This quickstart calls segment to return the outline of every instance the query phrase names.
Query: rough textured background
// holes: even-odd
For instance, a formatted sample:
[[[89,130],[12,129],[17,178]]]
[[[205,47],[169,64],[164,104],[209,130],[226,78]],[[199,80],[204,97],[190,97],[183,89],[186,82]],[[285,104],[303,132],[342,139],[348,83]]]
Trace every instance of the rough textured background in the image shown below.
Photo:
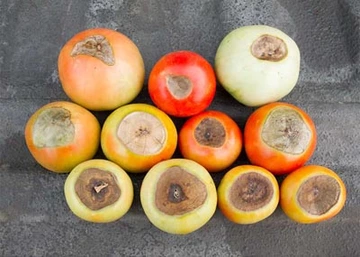
[[[360,159],[360,135],[359,42],[360,2],[356,0],[321,0],[315,1],[277,0],[222,0],[184,1],[136,0],[130,1],[116,0],[66,1],[44,0],[0,0],[0,201],[0,256],[360,256]],[[219,211],[203,228],[187,236],[176,236],[163,233],[151,225],[144,214],[139,202],[139,189],[143,175],[132,176],[135,187],[135,200],[130,212],[120,220],[110,224],[91,224],[80,220],[70,212],[64,200],[63,187],[66,175],[59,175],[48,172],[35,163],[24,143],[24,125],[32,113],[41,106],[51,101],[67,99],[60,86],[57,71],[57,56],[63,44],[76,33],[86,28],[102,26],[119,30],[130,37],[139,47],[145,60],[147,75],[155,62],[165,53],[176,50],[185,49],[196,51],[212,63],[218,43],[229,31],[239,26],[252,24],[265,24],[278,27],[295,39],[302,53],[301,74],[298,84],[290,95],[283,99],[304,108],[313,118],[318,130],[318,147],[309,163],[324,165],[338,172],[345,182],[348,190],[348,198],[345,207],[339,215],[329,221],[313,225],[299,225],[289,220],[280,209],[267,219],[257,224],[244,226],[234,224],[226,220]],[[240,105],[219,87],[211,108],[223,110],[236,120],[242,128],[252,109]],[[150,103],[146,88],[135,101]],[[224,173],[220,173],[213,176],[217,185]],[[96,113],[101,122],[106,118],[107,113]],[[243,153],[236,164],[247,163]],[[176,123],[179,127],[183,121],[177,119]]]

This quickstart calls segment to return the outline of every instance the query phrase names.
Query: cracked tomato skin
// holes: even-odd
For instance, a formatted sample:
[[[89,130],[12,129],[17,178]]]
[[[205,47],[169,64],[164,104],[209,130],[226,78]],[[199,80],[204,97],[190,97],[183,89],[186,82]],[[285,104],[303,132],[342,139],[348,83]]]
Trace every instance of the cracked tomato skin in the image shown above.
[[[179,133],[179,148],[181,153],[185,158],[193,160],[204,166],[209,172],[216,172],[221,171],[228,167],[233,163],[234,163],[240,154],[242,149],[242,132],[234,120],[226,114],[222,112],[213,110],[208,110],[189,118],[184,124]],[[195,131],[199,124],[206,119],[214,119],[222,125],[225,131],[224,143],[218,147],[211,146],[199,143],[195,136]]]
[[[143,87],[145,75],[145,68],[142,56],[138,48],[132,40],[125,35],[115,30],[104,28],[93,28],[79,32],[66,42],[59,54],[58,61],[58,68],[59,78],[64,91],[71,100],[87,109],[96,111],[113,110],[132,101],[140,92]],[[89,55],[81,54],[73,56],[72,52],[75,46],[80,42],[91,36],[103,36],[108,42],[113,52],[114,64],[108,65],[98,58]]]
[[[49,170],[58,173],[68,173],[77,165],[82,162],[90,159],[95,155],[100,143],[100,124],[94,115],[84,108],[74,103],[63,101],[57,101],[45,105],[38,109],[29,119],[25,128],[25,136],[27,147],[34,158],[40,165]],[[74,141],[66,145],[54,147],[37,147],[33,139],[34,125],[42,111],[54,108],[63,108],[71,113],[71,121],[75,128]]]
[[[294,105],[283,102],[278,102],[265,105],[255,110],[249,117],[246,122],[244,130],[244,147],[248,158],[253,165],[257,165],[263,167],[271,172],[275,175],[281,175],[289,173],[304,165],[311,157],[315,150],[317,141],[317,137],[315,125],[310,116],[305,111]],[[262,131],[264,128],[264,124],[268,118],[270,113],[278,108],[289,108],[299,114],[310,132],[310,137],[308,145],[301,154],[291,154],[277,149],[264,142],[262,135]]]
[[[216,79],[214,70],[210,63],[200,55],[191,51],[178,51],[169,53],[164,56],[156,63],[151,72],[149,78],[148,87],[149,95],[156,106],[170,115],[177,117],[188,117],[199,113],[207,108],[211,103],[215,95],[216,89]],[[185,96],[179,97],[176,96],[169,90],[168,83],[169,76],[175,76],[185,78],[192,86],[189,92]]]
[[[332,170],[326,167],[318,165],[307,165],[300,168],[288,175],[283,181],[280,186],[280,205],[285,214],[292,220],[301,223],[305,224],[316,223],[331,219],[335,216],[341,211],[345,204],[346,200],[346,187],[344,183],[340,177]],[[340,188],[339,199],[335,205],[328,211],[322,215],[313,215],[305,211],[299,204],[297,200],[297,193],[301,185],[308,179],[320,175],[325,175],[330,177],[336,180]]]

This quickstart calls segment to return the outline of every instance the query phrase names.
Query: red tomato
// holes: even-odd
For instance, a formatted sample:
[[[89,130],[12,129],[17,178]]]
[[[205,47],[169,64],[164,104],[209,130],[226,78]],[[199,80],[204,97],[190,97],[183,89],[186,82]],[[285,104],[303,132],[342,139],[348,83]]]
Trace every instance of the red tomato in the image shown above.
[[[253,165],[257,165],[263,167],[276,175],[289,173],[302,166],[309,160],[315,149],[317,139],[315,126],[310,116],[303,110],[291,104],[281,102],[277,102],[262,106],[250,115],[246,123],[244,131],[244,144],[246,153],[250,161]]]
[[[182,154],[185,158],[193,160],[201,164],[210,172],[214,172],[223,170],[231,165],[238,157],[242,148],[242,134],[237,124],[226,114],[219,111],[208,110],[192,117],[185,122],[179,133],[179,147]]]
[[[172,116],[181,117],[188,117],[199,113],[207,108],[211,103],[215,95],[216,87],[216,80],[215,73],[211,65],[203,57],[196,53],[189,51],[176,51],[168,54],[162,57],[155,65],[150,73],[148,87],[149,93],[152,100],[156,106]]]

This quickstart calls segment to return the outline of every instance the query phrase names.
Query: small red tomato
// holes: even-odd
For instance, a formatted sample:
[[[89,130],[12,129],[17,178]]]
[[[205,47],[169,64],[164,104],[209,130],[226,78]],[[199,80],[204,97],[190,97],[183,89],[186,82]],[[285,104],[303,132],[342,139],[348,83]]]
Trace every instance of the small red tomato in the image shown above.
[[[260,166],[272,172],[273,174],[278,175],[289,173],[302,166],[309,160],[315,149],[317,139],[315,126],[310,116],[303,110],[291,104],[281,102],[277,102],[262,106],[250,115],[246,123],[244,131],[244,145],[247,156],[252,164]]]
[[[192,117],[185,122],[179,133],[179,147],[182,154],[185,158],[193,160],[201,164],[210,172],[215,172],[223,170],[231,165],[239,156],[242,148],[242,134],[240,129],[234,120],[233,120],[226,114],[220,111],[208,110],[210,111],[205,111]]]
[[[215,95],[216,87],[216,80],[215,73],[210,63],[199,54],[189,51],[176,51],[168,54],[164,56],[156,63],[151,72],[149,77],[148,88],[150,96],[156,106],[170,115],[178,117],[188,117],[199,113],[207,108],[211,103]]]

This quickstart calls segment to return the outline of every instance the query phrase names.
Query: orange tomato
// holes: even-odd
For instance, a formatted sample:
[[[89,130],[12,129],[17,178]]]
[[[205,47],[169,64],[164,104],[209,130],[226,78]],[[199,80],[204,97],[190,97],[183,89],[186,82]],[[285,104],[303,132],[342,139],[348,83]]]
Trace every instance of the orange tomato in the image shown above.
[[[121,107],[111,113],[105,121],[101,133],[101,147],[106,157],[110,160],[116,163],[128,172],[147,172],[152,166],[161,161],[171,158],[177,146],[177,131],[175,125],[168,115],[159,109],[151,105],[145,104],[130,104]]]
[[[30,152],[36,161],[45,168],[53,172],[62,173],[70,172],[75,166],[84,161],[91,159],[95,154],[99,146],[100,138],[100,124],[94,115],[84,108],[74,103],[62,101],[48,103],[36,111],[29,119],[25,128],[25,137],[27,146]]]
[[[242,146],[242,133],[236,122],[223,112],[212,110],[203,112],[188,119],[182,127],[179,133],[179,148],[183,157],[193,160],[204,166],[209,172],[215,172],[223,170],[228,167],[237,159],[241,152]]]
[[[346,188],[344,183],[338,175],[333,171],[325,167],[317,165],[308,165],[302,167],[291,173],[285,178],[280,187],[280,205],[286,215],[293,220],[300,223],[314,223],[327,220],[333,217],[339,213],[345,205],[346,197]]]
[[[277,208],[279,201],[279,188],[278,183],[274,175],[267,170],[261,167],[252,165],[240,165],[227,172],[220,182],[218,189],[218,205],[224,216],[234,223],[243,224],[251,224],[259,222],[270,216]]]
[[[277,102],[265,105],[254,111],[249,117],[246,123],[244,131],[244,145],[247,156],[252,164],[260,166],[265,168],[276,175],[289,173],[305,164],[310,158],[315,150],[317,139],[315,126],[310,116],[303,110],[291,104],[281,102]]]
[[[71,38],[63,47],[60,52],[58,59],[58,68],[60,81],[65,92],[73,101],[91,110],[113,110],[132,101],[139,93],[143,86],[145,72],[144,63],[140,52],[136,45],[128,37],[121,33],[114,30],[102,28],[93,28],[78,33]]]

